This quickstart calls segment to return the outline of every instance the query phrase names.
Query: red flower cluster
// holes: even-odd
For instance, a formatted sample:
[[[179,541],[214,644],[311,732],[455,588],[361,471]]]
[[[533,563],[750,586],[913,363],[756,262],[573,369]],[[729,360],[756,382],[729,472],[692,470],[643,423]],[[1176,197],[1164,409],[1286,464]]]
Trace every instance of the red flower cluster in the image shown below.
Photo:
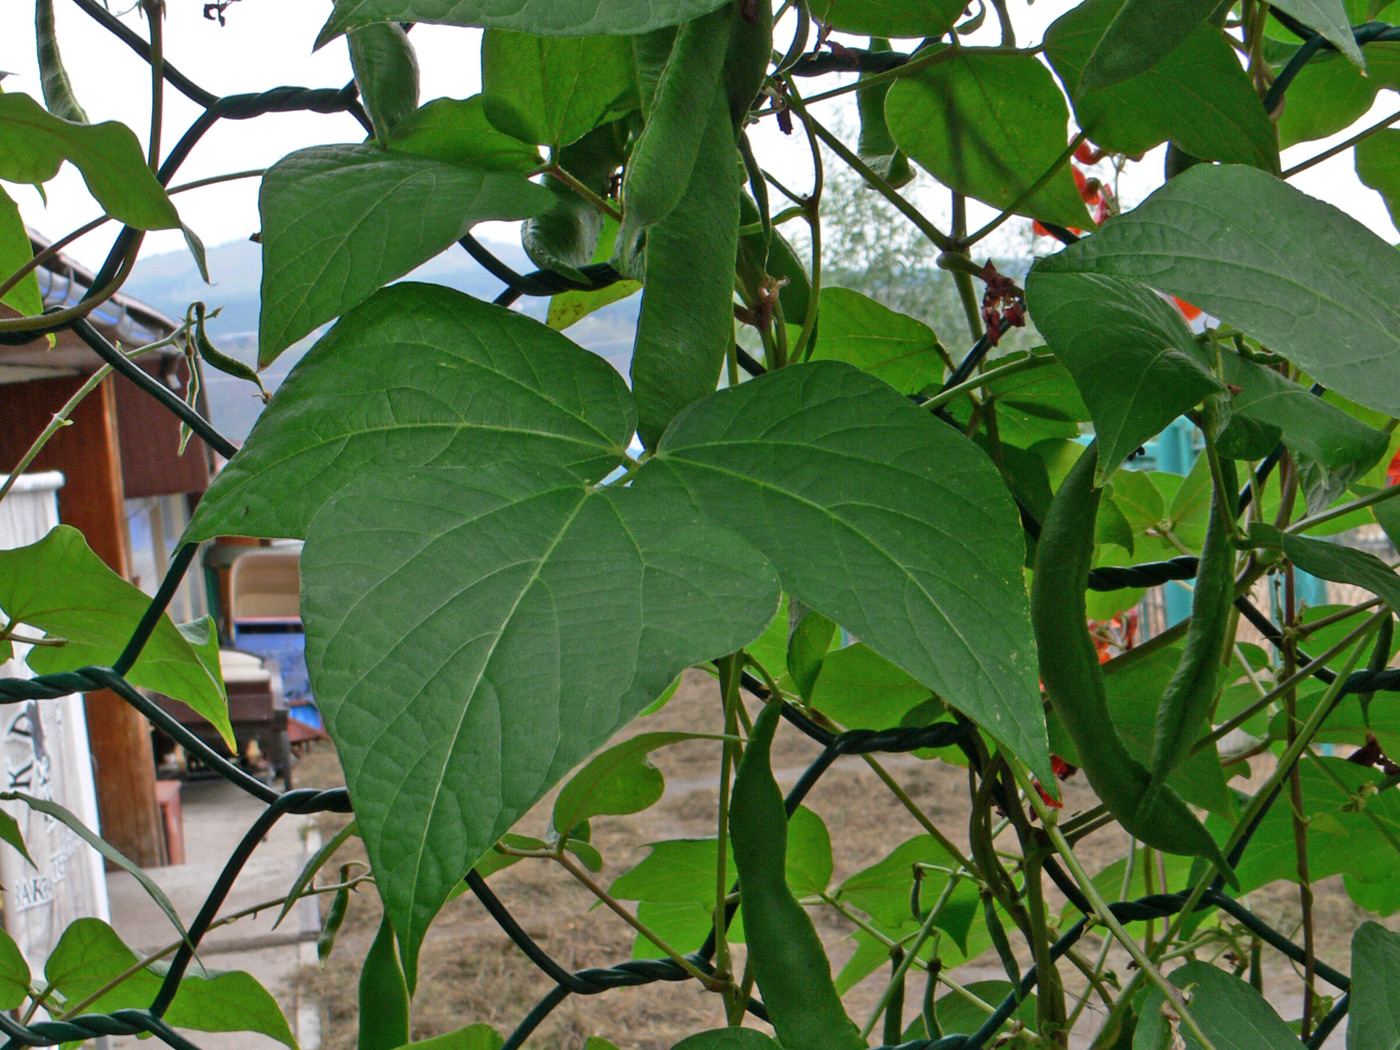
[[[1026,323],[1026,307],[1023,290],[1011,279],[999,273],[994,263],[989,260],[980,275],[986,286],[982,308],[982,317],[993,346],[998,344],[1001,333],[1003,319],[1014,327],[1024,327]]]
[[[1092,210],[1092,216],[1095,224],[1101,224],[1114,212],[1110,202],[1114,196],[1112,189],[1096,178],[1089,177],[1078,167],[1071,162],[1070,169],[1081,197]],[[1076,149],[1074,158],[1087,166],[1095,164],[1105,156],[1104,152],[1084,141]],[[1033,231],[1040,236],[1053,236],[1039,221],[1033,221]],[[1071,228],[1073,233],[1082,234],[1082,229]]]

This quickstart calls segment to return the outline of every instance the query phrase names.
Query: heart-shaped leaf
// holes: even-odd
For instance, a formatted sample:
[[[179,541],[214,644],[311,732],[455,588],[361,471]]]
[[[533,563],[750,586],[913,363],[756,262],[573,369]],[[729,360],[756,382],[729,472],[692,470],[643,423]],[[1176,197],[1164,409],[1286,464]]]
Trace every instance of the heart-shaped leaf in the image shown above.
[[[933,330],[917,318],[902,314],[856,291],[839,287],[822,289],[820,293],[820,325],[811,357],[815,360],[829,359],[845,361],[879,377],[905,393],[919,393],[925,386],[942,381],[944,368],[941,345]]]
[[[623,116],[638,105],[631,43],[626,38],[614,36],[565,38],[540,36],[500,29],[487,29],[482,40],[482,80],[485,111],[493,126],[527,143],[547,145],[553,151],[576,140],[603,122]]]
[[[33,247],[17,206],[10,196],[0,187],[0,270],[7,274],[12,274],[34,257]],[[25,315],[36,315],[44,309],[36,273],[31,272],[1,297],[0,301]]]
[[[368,476],[336,493],[311,523],[303,556],[304,611],[311,682],[342,762],[358,822],[411,978],[426,927],[463,874],[550,786],[656,698],[685,666],[738,649],[764,630],[779,602],[778,581],[762,557],[733,533],[632,488],[590,489],[567,470],[504,463],[497,467],[421,469],[408,476]]]
[[[1032,54],[999,54],[966,47],[951,58],[899,79],[886,97],[886,121],[898,146],[944,185],[1000,209],[1017,204],[1055,164],[1065,148],[1065,131],[1070,114],[1049,70]],[[1074,228],[1091,226],[1089,215],[1067,168],[1062,170],[1018,205],[1018,213]]]
[[[1142,153],[1168,140],[1202,160],[1244,163],[1274,172],[1280,168],[1275,130],[1234,50],[1219,30],[1208,24],[1198,25],[1177,48],[1148,70],[1113,85],[1078,92],[1081,71],[1114,15],[1123,7],[1123,0],[1090,0],[1066,12],[1045,34],[1046,55],[1071,96],[1078,124],[1095,144],[1112,152]]]
[[[387,144],[387,148],[488,171],[528,172],[540,166],[541,158],[537,149],[496,129],[486,118],[483,95],[478,94],[465,99],[439,98],[426,103],[396,126]]]
[[[1242,166],[1201,164],[1170,180],[1133,210],[1110,220],[1095,234],[1036,264],[1039,271],[1097,273],[1137,281],[1185,300],[1252,335],[1299,366],[1318,381],[1365,406],[1400,415],[1400,253],[1345,213],[1259,170]]]
[[[0,553],[0,608],[8,619],[40,630],[62,644],[35,646],[25,659],[32,670],[40,674],[74,670],[88,665],[111,666],[116,661],[150,605],[150,598],[107,566],[87,544],[81,532],[71,526],[59,525],[34,544]],[[216,726],[226,741],[233,741],[215,640],[211,648],[204,625],[190,625],[194,639],[177,628],[168,615],[162,615],[137,661],[125,677],[133,684],[179,699]]]
[[[289,375],[245,444],[203,497],[189,532],[200,539],[223,534],[302,538],[312,516],[332,491],[361,473],[512,458],[571,467],[583,481],[596,481],[619,464],[635,425],[635,413],[623,379],[605,362],[533,320],[442,287],[405,282],[385,289],[349,314],[306,354]]]
[[[1218,5],[1214,0],[1127,0],[1108,26],[1089,58],[1080,80],[1080,90],[1091,91],[1111,86],[1150,69],[1178,47],[1211,15]]]
[[[94,918],[82,918],[68,926],[45,964],[45,976],[55,991],[74,1004],[109,987],[84,1013],[105,1013],[125,1009],[145,1010],[152,1002],[164,981],[164,964],[160,963],[127,975],[141,961],[108,924]],[[207,1032],[259,1032],[295,1050],[298,1045],[275,998],[247,972],[204,970],[197,965],[190,968],[163,1018],[171,1025]]]
[[[710,396],[676,418],[634,486],[667,486],[746,537],[773,561],[788,592],[843,626],[978,723],[1049,780],[1049,762],[1023,573],[1024,546],[1014,505],[992,462],[972,444],[878,379],[842,363],[825,361],[790,367]]]
[[[95,124],[80,124],[54,117],[28,95],[0,93],[0,181],[40,184],[54,178],[65,160],[72,163],[81,173],[89,190],[106,212],[118,220],[141,230],[178,229],[181,220],[168,196],[147,165],[141,144],[128,126],[112,121]]]
[[[263,251],[261,311],[259,323],[259,363],[266,366],[296,340],[360,303],[383,285],[440,253],[480,221],[523,219],[544,211],[553,200],[547,191],[518,174],[480,170],[370,145],[331,145],[300,150],[280,160],[264,176],[259,198]]]
[[[1208,963],[1191,961],[1169,974],[1172,984],[1190,992],[1189,1010],[1204,1034],[1218,1050],[1301,1050],[1303,1044],[1261,994],[1242,979]],[[1188,1050],[1201,1050],[1202,1044],[1182,1023],[1169,1021],[1163,992],[1155,988],[1148,991],[1133,1042],[1134,1050],[1172,1045],[1173,1037],[1167,1026],[1176,1029],[1176,1044]]]
[[[653,750],[684,740],[697,739],[697,734],[681,732],[656,732],[641,734],[610,748],[587,763],[560,791],[553,810],[552,826],[562,836],[582,822],[600,814],[629,814],[644,810],[660,800],[664,790],[664,776],[647,758]]]

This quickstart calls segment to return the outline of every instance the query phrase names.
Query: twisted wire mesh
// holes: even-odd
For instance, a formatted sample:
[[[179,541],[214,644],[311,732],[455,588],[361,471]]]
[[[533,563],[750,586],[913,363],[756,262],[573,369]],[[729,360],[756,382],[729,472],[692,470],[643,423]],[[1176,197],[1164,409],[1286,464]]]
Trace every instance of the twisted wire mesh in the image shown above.
[[[197,547],[182,547],[126,648],[112,668],[95,666],[28,679],[0,679],[0,704],[51,699],[82,692],[110,689],[221,777],[266,805],[233,851],[176,953],[151,1006],[26,1023],[0,1013],[0,1032],[8,1038],[0,1050],[17,1050],[114,1035],[153,1035],[177,1050],[200,1049],[163,1020],[188,966],[248,859],[271,827],[284,815],[353,811],[347,789],[277,791],[220,755],[125,679],[193,561]],[[547,955],[474,870],[464,880],[502,930],[555,985],[508,1037],[504,1050],[515,1050],[570,994],[595,995],[617,988],[692,979],[674,959],[629,960],[610,967],[569,970]],[[352,83],[341,89],[282,87],[259,93],[219,97],[205,90],[166,61],[162,69],[167,82],[206,109],[169,153],[157,176],[166,186],[203,135],[221,119],[249,119],[274,111],[347,112],[369,126]],[[786,796],[790,815],[839,757],[959,746],[976,767],[971,724],[964,719],[905,729],[832,733],[785,703],[786,720],[824,748]],[[89,322],[82,318],[56,327],[39,323],[0,342],[25,342],[65,326],[224,456],[237,449],[194,409],[135,366]],[[570,289],[605,287],[622,276],[606,264],[581,270],[586,283],[546,270],[520,275],[467,235],[461,245],[508,288],[497,301],[508,304],[522,295],[550,295]],[[883,1050],[980,1050],[1037,984],[1034,966],[977,1031],[909,1042]],[[1093,570],[1090,589],[1105,591],[1194,578],[1198,559],[1181,557],[1147,565]],[[1303,961],[1306,951],[1215,886],[1203,895],[1197,908],[1219,908],[1290,959]],[[1085,914],[1052,945],[1049,958],[1057,961],[1089,930],[1093,908],[1053,859],[1045,870],[1073,906]],[[1184,893],[1150,895],[1108,906],[1120,923],[1146,921],[1178,915],[1189,897]],[[1346,1015],[1350,982],[1345,975],[1319,962],[1315,972],[1344,993],[1308,1042],[1316,1048]],[[820,56],[799,62],[794,73],[812,75],[866,60],[884,70],[908,60],[906,55],[851,57]],[[149,62],[149,45],[94,0],[74,0],[77,5]],[[1400,671],[1354,672],[1343,686],[1342,693],[1400,690]],[[116,273],[137,232],[124,227],[89,292],[94,295]],[[992,344],[984,338],[971,350],[947,386],[970,375]],[[714,935],[686,959],[702,972],[713,972]],[[1356,30],[1360,42],[1395,39],[1400,30],[1374,23]],[[1273,624],[1242,597],[1240,610],[1268,636]],[[766,687],[746,675],[744,685],[754,696],[767,697]],[[1031,536],[1038,532],[1038,524],[1022,506],[1022,520]],[[766,1020],[764,1005],[756,999],[747,1004],[751,1014]],[[1325,682],[1335,679],[1335,673],[1320,665],[1313,673]],[[1327,47],[1309,30],[1310,55]],[[749,359],[745,368],[758,375],[763,367]],[[1018,803],[1000,797],[1003,807]]]

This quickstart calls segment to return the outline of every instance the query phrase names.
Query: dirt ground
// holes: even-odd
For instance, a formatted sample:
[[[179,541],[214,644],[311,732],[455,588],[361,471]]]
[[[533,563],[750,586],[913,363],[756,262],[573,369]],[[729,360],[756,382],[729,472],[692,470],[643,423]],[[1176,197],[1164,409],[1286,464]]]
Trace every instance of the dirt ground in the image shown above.
[[[553,985],[504,935],[470,893],[446,905],[423,946],[412,1033],[418,1040],[483,1020],[508,1033]],[[686,1034],[725,1023],[719,998],[690,982],[617,990],[593,997],[569,996],[536,1031],[527,1046],[548,1050],[579,1050],[591,1035],[602,1035],[625,1050],[667,1050]],[[561,868],[547,861],[524,861],[491,877],[491,886],[531,935],[556,959],[571,969],[611,965],[630,958],[634,932]],[[719,751],[715,741],[693,741],[662,749],[651,756],[668,781],[662,802],[639,815],[593,820],[593,841],[606,862],[598,881],[605,886],[644,857],[643,844],[664,838],[714,836]],[[833,887],[921,830],[861,758],[846,758],[829,771],[805,803],[822,816],[831,832],[835,863]],[[371,888],[355,893],[332,957],[324,969],[307,968],[300,977],[303,990],[322,1004],[325,1050],[349,1050],[355,1046],[358,968],[379,923],[379,904]],[[926,814],[959,845],[966,848],[966,771],[947,763],[887,755],[882,761]],[[717,731],[718,699],[714,680],[692,671],[665,709],[635,723],[624,734],[661,730]],[[1368,917],[1343,894],[1339,877],[1315,885],[1319,957],[1347,971],[1351,933]],[[1298,924],[1297,886],[1280,882],[1250,895],[1249,904],[1276,927],[1290,932]],[[786,787],[818,752],[815,745],[784,725],[774,749],[774,770]],[[322,742],[303,758],[297,769],[298,786],[323,787],[344,783],[332,746]],[[853,951],[850,923],[828,907],[812,913],[837,971]],[[1266,989],[1287,1018],[1298,1013],[1297,981],[1288,962],[1275,955],[1266,962]],[[1084,839],[1076,851],[1091,874],[1122,856],[1128,842],[1113,829]],[[845,1000],[859,1021],[873,1009],[888,980],[883,968],[856,988]],[[951,973],[960,982],[1005,978],[993,952]],[[521,834],[543,836],[553,796],[542,801],[515,829]],[[1066,783],[1066,816],[1095,802],[1079,776]],[[1091,1034],[1103,1010],[1094,1004],[1076,1030]],[[337,854],[336,863],[364,857],[357,838]],[[329,838],[347,819],[325,814],[321,831]],[[1091,936],[1080,943],[1085,955],[1095,956],[1100,942]],[[1083,986],[1072,967],[1064,966],[1066,987]],[[911,984],[913,1016],[922,979]],[[1063,901],[1051,895],[1055,915]]]

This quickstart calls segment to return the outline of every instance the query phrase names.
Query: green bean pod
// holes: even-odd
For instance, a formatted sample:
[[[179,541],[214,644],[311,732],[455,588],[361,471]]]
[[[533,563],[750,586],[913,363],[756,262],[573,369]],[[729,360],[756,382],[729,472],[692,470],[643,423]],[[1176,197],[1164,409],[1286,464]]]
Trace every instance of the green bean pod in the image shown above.
[[[679,204],[688,187],[706,138],[706,125],[711,106],[721,88],[721,78],[731,36],[732,21],[740,17],[732,3],[682,25],[655,82],[654,93],[648,101],[648,91],[655,65],[655,50],[664,38],[651,33],[634,44],[639,80],[639,91],[646,115],[646,125],[633,146],[624,181],[626,228],[633,235],[662,220]]]
[[[722,365],[734,339],[733,303],[741,190],[741,167],[727,108],[718,94],[712,96],[704,134],[705,147],[679,205],[644,234],[644,285],[630,370],[639,419],[637,431],[645,447],[653,449],[675,414],[716,389]],[[626,236],[626,224],[618,239],[621,246]]]
[[[893,188],[900,188],[912,181],[914,177],[908,158],[897,146],[888,128],[885,113],[885,104],[892,82],[886,81],[856,89],[856,96],[860,125],[857,153],[863,160]],[[887,52],[891,50],[890,41],[880,38],[871,38],[871,52]]]
[[[739,16],[731,23],[731,35],[723,66],[723,80],[736,133],[742,130],[757,96],[763,85],[772,56],[773,12],[770,0],[751,0],[749,13],[745,14],[745,5],[741,4]]]
[[[350,889],[342,886],[335,894],[329,907],[322,931],[317,943],[317,954],[320,965],[324,966],[330,956],[340,929],[348,910]],[[342,881],[348,881],[348,870],[342,867]]]
[[[787,817],[781,792],[770,768],[771,745],[782,708],[774,702],[759,715],[735,777],[730,814],[730,834],[739,881],[745,933],[752,970],[780,1042],[786,1050],[864,1050],[866,1044],[843,1007],[830,973],[830,965],[810,917],[793,897],[786,880]]]
[[[1098,447],[1092,443],[1067,475],[1053,499],[1038,544],[1031,595],[1031,614],[1039,655],[1040,676],[1055,711],[1075,745],[1087,779],[1106,807],[1137,840],[1166,852],[1205,857],[1234,884],[1236,880],[1217,843],[1178,794],[1165,786],[1155,804],[1142,814],[1138,811],[1151,779],[1148,770],[1130,754],[1114,728],[1109,713],[1102,669],[1087,627],[1085,595],[1094,546],[1094,527],[1101,491],[1093,486]]]
[[[348,32],[346,36],[355,81],[378,142],[386,143],[395,127],[417,110],[419,90],[419,69],[415,51],[405,31],[398,24],[387,22],[371,24]]]
[[[1238,487],[1233,461],[1221,459],[1221,471],[1225,492],[1217,485],[1212,496],[1209,519],[1195,583],[1190,624],[1184,644],[1182,657],[1158,704],[1150,769],[1152,781],[1141,805],[1150,811],[1169,773],[1185,759],[1210,716],[1216,700],[1227,631],[1234,597],[1236,553],[1231,541],[1234,506],[1233,490]]]
[[[53,0],[36,0],[35,19],[38,64],[41,77],[41,87],[46,106],[52,114],[66,120],[84,124],[90,121],[77,100],[61,58],[55,25]]]
[[[357,1050],[396,1050],[410,1041],[409,992],[401,966],[393,931],[386,914],[366,956],[359,981],[359,1036]]]

